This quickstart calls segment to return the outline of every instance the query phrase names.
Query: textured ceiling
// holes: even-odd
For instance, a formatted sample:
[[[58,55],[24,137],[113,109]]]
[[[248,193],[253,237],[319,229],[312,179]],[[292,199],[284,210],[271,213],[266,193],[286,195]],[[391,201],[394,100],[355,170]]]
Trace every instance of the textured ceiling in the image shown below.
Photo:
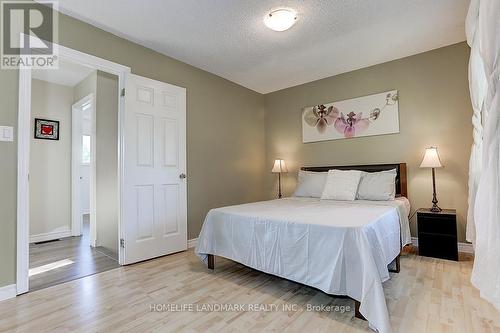
[[[469,0],[267,0],[208,0],[150,0],[146,1],[128,0],[65,0],[59,2],[60,11],[132,41],[262,93],[266,93],[322,78],[426,51],[465,40],[464,21]],[[289,31],[275,33],[264,26],[263,17],[269,10],[281,7],[292,7],[298,12],[298,21]]]

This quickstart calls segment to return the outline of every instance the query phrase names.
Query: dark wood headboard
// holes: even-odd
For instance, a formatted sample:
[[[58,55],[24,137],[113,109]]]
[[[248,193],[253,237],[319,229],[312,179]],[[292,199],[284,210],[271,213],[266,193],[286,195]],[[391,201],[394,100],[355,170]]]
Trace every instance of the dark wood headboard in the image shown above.
[[[363,165],[341,166],[334,166],[312,167],[302,167],[301,170],[308,171],[321,172],[325,172],[332,169],[345,170],[358,170],[368,172],[376,172],[389,170],[396,169],[397,175],[395,180],[396,190],[396,196],[401,196],[408,197],[407,182],[406,163],[399,163],[395,164],[385,164]]]

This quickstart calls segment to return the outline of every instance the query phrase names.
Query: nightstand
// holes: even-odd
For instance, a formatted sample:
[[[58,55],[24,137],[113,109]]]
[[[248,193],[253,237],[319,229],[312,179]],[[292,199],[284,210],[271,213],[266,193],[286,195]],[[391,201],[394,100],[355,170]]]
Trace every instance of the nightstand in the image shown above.
[[[444,209],[440,212],[433,212],[428,209],[418,209],[417,214],[418,238],[418,245],[419,255],[452,260],[458,261],[457,233],[456,220],[456,210],[452,209]]]

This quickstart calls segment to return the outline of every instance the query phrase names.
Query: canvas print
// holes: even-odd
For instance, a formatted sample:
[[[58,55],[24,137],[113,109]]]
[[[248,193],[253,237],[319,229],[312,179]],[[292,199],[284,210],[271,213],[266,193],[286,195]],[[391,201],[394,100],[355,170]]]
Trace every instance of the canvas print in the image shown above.
[[[59,121],[55,121],[51,120],[35,118],[35,125],[34,127],[35,131],[34,136],[36,139],[55,140],[59,140]]]
[[[312,142],[387,134],[394,133],[399,133],[399,98],[397,89],[385,92],[341,101],[307,107],[303,108],[302,117],[303,143]]]

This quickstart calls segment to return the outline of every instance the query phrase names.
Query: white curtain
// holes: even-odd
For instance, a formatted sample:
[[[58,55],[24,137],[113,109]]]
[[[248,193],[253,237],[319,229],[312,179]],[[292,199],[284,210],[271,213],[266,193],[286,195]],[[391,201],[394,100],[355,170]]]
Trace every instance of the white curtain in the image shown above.
[[[468,198],[468,209],[466,235],[466,239],[475,245],[474,207],[477,188],[482,167],[482,152],[483,130],[481,119],[483,104],[487,89],[487,79],[484,72],[484,65],[481,57],[479,48],[478,27],[478,18],[479,0],[472,0],[470,6],[466,21],[466,29],[467,41],[471,49],[469,64],[469,87],[473,111],[472,121],[473,129],[473,143],[469,163],[469,180],[468,185],[469,189]]]
[[[500,311],[500,0],[471,0],[467,21],[467,29],[468,41],[472,47],[471,54],[470,75],[471,97],[474,109],[474,115],[479,109],[479,118],[482,112],[484,129],[483,136],[481,162],[474,160],[472,164],[476,167],[482,165],[482,169],[470,183],[477,184],[477,190],[470,200],[474,205],[472,209],[474,230],[468,228],[468,236],[475,235],[475,258],[471,281],[480,291],[481,296],[493,304]],[[474,151],[477,146],[473,146],[472,154],[476,157],[480,154],[478,150]],[[480,133],[480,128],[474,124],[475,135]],[[473,122],[477,122],[477,118],[473,117]]]

